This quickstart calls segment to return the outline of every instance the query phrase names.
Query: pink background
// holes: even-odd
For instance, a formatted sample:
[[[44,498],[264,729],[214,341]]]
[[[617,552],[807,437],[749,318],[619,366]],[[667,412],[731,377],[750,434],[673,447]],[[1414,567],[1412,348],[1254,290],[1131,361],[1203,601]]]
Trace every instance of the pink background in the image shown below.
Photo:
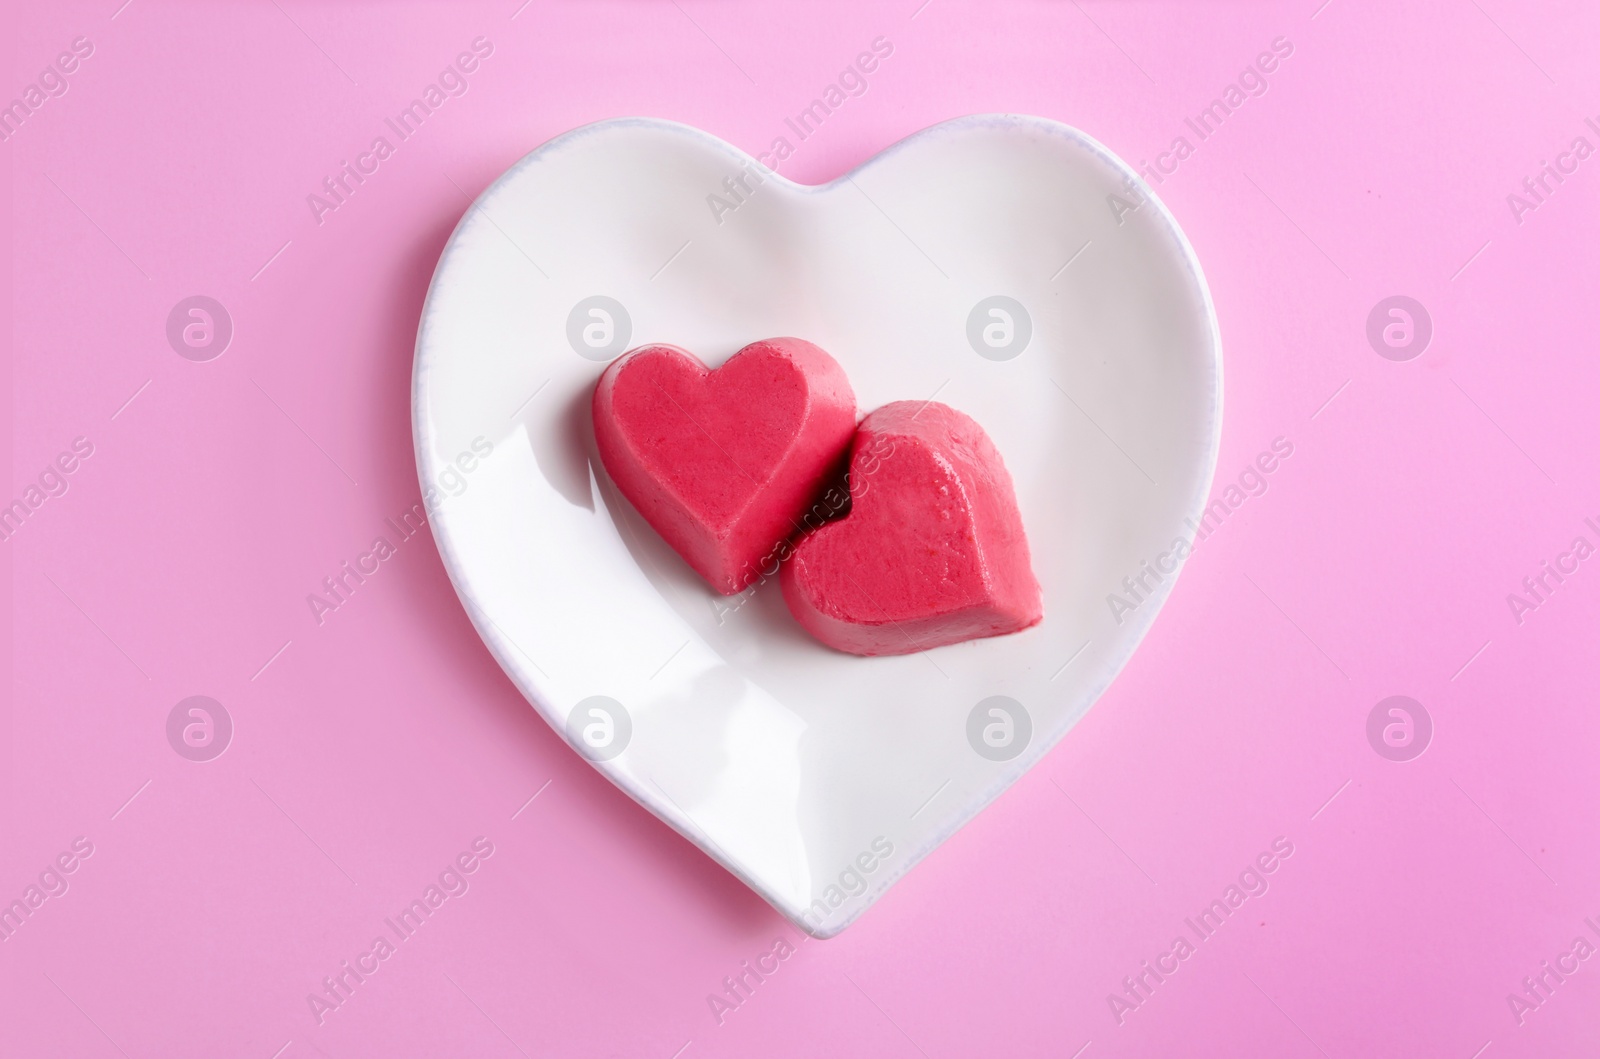
[[[1596,10],[1579,1],[1200,3],[672,3],[212,6],[100,1],[11,7],[2,32],[6,100],[81,34],[95,52],[0,149],[9,200],[10,502],[80,435],[95,451],[1,549],[13,598],[0,901],[12,902],[80,835],[95,851],[0,948],[0,1054],[34,1056],[1090,1056],[1569,1056],[1596,1047],[1600,962],[1587,961],[1519,1024],[1505,998],[1600,922],[1594,632],[1600,613],[1600,561],[1590,559],[1519,625],[1505,598],[1600,518],[1595,445],[1598,156],[1517,221],[1506,198],[1600,115]],[[592,771],[527,707],[475,637],[426,534],[411,542],[319,628],[304,599],[419,497],[408,422],[412,336],[434,260],[471,196],[531,147],[582,122],[635,113],[682,120],[757,152],[879,34],[895,53],[782,169],[808,183],[832,178],[912,131],[966,112],[1036,113],[1081,127],[1132,161],[1152,159],[1277,36],[1295,49],[1254,97],[1158,187],[1203,259],[1222,324],[1228,390],[1218,489],[1281,435],[1295,452],[1196,554],[1142,650],[1089,716],[1045,761],[836,941],[803,941],[764,903]],[[479,34],[495,47],[469,84],[319,226],[304,199]],[[420,931],[319,1025],[305,1001],[479,835],[495,852]],[[1295,851],[1246,906],[1119,1025],[1106,1001],[1280,835]],[[205,364],[179,358],[164,337],[168,310],[193,293],[220,299],[236,326],[227,353]],[[196,764],[167,744],[166,715],[190,694],[220,700],[237,726],[225,754]],[[1395,363],[1367,344],[1368,311],[1396,293],[1421,300],[1435,329],[1423,356]],[[1367,714],[1396,693],[1420,700],[1436,727],[1425,754],[1397,764],[1368,745]],[[782,937],[798,951],[719,1026],[705,998]]]

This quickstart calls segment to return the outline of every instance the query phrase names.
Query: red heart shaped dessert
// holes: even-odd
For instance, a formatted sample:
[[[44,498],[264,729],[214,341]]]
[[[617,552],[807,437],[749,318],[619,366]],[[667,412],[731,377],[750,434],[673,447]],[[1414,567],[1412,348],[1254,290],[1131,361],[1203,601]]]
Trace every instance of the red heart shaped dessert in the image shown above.
[[[799,526],[799,518],[837,470],[855,427],[855,397],[841,366],[816,345],[794,338],[777,338],[749,344],[714,371],[682,349],[665,345],[641,347],[614,361],[601,376],[593,398],[594,427],[600,459],[621,492],[659,533],[717,591],[730,596],[746,588]]]
[[[931,402],[894,402],[871,413],[861,423],[852,445],[849,475],[851,511],[807,535],[796,546],[781,575],[782,591],[793,615],[814,637],[833,648],[858,655],[904,654],[970,639],[1011,633],[1031,627],[1042,619],[1041,591],[1034,574],[1011,479],[995,446],[975,420],[947,406]]]

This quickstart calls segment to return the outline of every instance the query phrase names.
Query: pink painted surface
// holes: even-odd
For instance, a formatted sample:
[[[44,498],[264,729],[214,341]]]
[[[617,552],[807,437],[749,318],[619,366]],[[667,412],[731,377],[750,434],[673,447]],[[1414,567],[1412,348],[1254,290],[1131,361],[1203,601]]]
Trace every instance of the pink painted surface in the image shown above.
[[[1600,927],[1594,628],[1600,615],[1600,560],[1570,551],[1575,537],[1600,546],[1593,307],[1600,276],[1600,158],[1564,154],[1578,137],[1600,149],[1599,12],[1584,3],[960,4],[493,3],[473,6],[258,4],[228,8],[107,1],[9,7],[0,101],[39,85],[39,104],[0,146],[9,194],[10,502],[81,437],[91,449],[1,546],[12,595],[6,809],[0,841],[0,900],[56,890],[0,943],[0,1054],[26,1056],[1148,1056],[1567,1056],[1593,1046],[1600,962],[1565,955]],[[1200,547],[1143,649],[1090,715],[1044,762],[836,941],[803,942],[759,899],[595,774],[520,699],[472,632],[425,531],[401,543],[385,524],[418,501],[408,416],[411,340],[432,264],[467,200],[525,151],[578,123],[636,112],[685,121],[757,153],[880,35],[894,52],[781,168],[802,181],[829,179],[918,128],[971,111],[1036,113],[1081,127],[1136,163],[1187,135],[1193,149],[1158,186],[1204,260],[1224,333],[1228,397],[1217,494],[1282,437],[1294,450]],[[342,207],[316,220],[305,199],[480,36],[494,50]],[[1281,836],[1293,850],[1238,911],[1119,1019],[1109,1000]],[[474,871],[445,877],[455,895],[320,1021],[307,1002],[464,852]],[[179,357],[165,336],[169,311],[196,293],[218,300],[234,323],[227,352],[205,363]],[[221,702],[235,726],[223,755],[197,763],[168,744],[168,713],[195,694]],[[1368,743],[1368,714],[1393,694],[1414,698],[1433,720],[1425,754],[1393,762]],[[1379,356],[1366,335],[1370,310],[1395,294],[1426,306],[1432,342],[1410,361]],[[398,552],[319,625],[305,598],[384,533]],[[796,952],[719,1024],[706,998],[781,938]],[[1187,125],[1231,84],[1261,85],[1203,141]],[[39,73],[81,36],[94,47],[59,84]],[[1279,38],[1293,48],[1262,80],[1242,73]]]

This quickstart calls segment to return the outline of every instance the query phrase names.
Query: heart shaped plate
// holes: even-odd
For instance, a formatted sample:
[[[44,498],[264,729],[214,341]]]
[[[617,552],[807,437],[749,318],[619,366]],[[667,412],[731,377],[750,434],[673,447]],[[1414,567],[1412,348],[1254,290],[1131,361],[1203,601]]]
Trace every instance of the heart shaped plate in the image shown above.
[[[1212,480],[1221,421],[1221,340],[1202,270],[1175,220],[1129,167],[1084,133],[1039,117],[975,116],[924,129],[826,186],[795,185],[714,136],[672,122],[627,118],[579,128],[534,150],[491,185],[464,215],[440,258],[421,317],[414,365],[413,420],[419,472],[436,540],[457,592],[485,643],[530,703],[606,776],[816,937],[832,937],[1034,764],[1084,714],[1131,657],[1174,584]],[[991,435],[1010,469],[1044,597],[1044,622],[1022,633],[898,657],[860,658],[829,651],[790,618],[775,577],[738,597],[717,597],[615,492],[594,452],[589,396],[606,362],[638,344],[678,344],[714,366],[754,339],[788,335],[818,343],[846,368],[863,412],[891,401],[936,399],[972,415]]]

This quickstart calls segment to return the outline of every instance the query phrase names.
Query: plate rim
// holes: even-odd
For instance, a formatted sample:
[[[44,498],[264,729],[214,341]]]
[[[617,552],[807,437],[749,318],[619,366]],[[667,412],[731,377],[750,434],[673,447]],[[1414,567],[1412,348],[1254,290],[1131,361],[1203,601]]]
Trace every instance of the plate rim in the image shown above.
[[[1199,257],[1173,213],[1135,169],[1098,140],[1078,128],[1049,118],[1009,113],[977,113],[945,120],[907,134],[826,183],[804,184],[788,179],[736,146],[707,131],[675,120],[638,116],[612,118],[586,123],[544,141],[511,164],[466,207],[438,256],[419,315],[412,367],[411,408],[413,443],[420,486],[426,494],[442,468],[433,452],[428,397],[424,384],[430,365],[428,342],[436,294],[469,222],[505,185],[543,157],[594,134],[630,128],[683,134],[762,172],[763,176],[798,194],[818,197],[882,161],[924,140],[977,128],[1025,129],[1069,139],[1121,174],[1155,211],[1189,271],[1200,296],[1207,332],[1211,389],[1206,410],[1209,429],[1194,488],[1184,508],[1189,525],[1199,521],[1214,482],[1221,441],[1224,388],[1222,342],[1216,309]],[[835,937],[878,902],[892,886],[974,819],[1048,755],[1101,698],[1135,656],[1169,598],[1191,556],[1185,556],[1151,600],[1157,604],[1132,620],[1139,623],[1113,664],[1102,665],[1102,677],[1086,691],[1083,711],[1036,735],[1028,748],[1001,771],[861,895],[848,915],[815,928],[802,919],[811,906],[795,910],[707,837],[671,801],[654,798],[646,787],[621,770],[588,758],[573,744],[565,723],[509,659],[523,652],[463,590],[465,570],[442,520],[434,521],[444,504],[427,513],[430,531],[452,587],[479,636],[510,681],[535,710],[580,757],[641,806],[746,885],[805,934],[821,939]]]

